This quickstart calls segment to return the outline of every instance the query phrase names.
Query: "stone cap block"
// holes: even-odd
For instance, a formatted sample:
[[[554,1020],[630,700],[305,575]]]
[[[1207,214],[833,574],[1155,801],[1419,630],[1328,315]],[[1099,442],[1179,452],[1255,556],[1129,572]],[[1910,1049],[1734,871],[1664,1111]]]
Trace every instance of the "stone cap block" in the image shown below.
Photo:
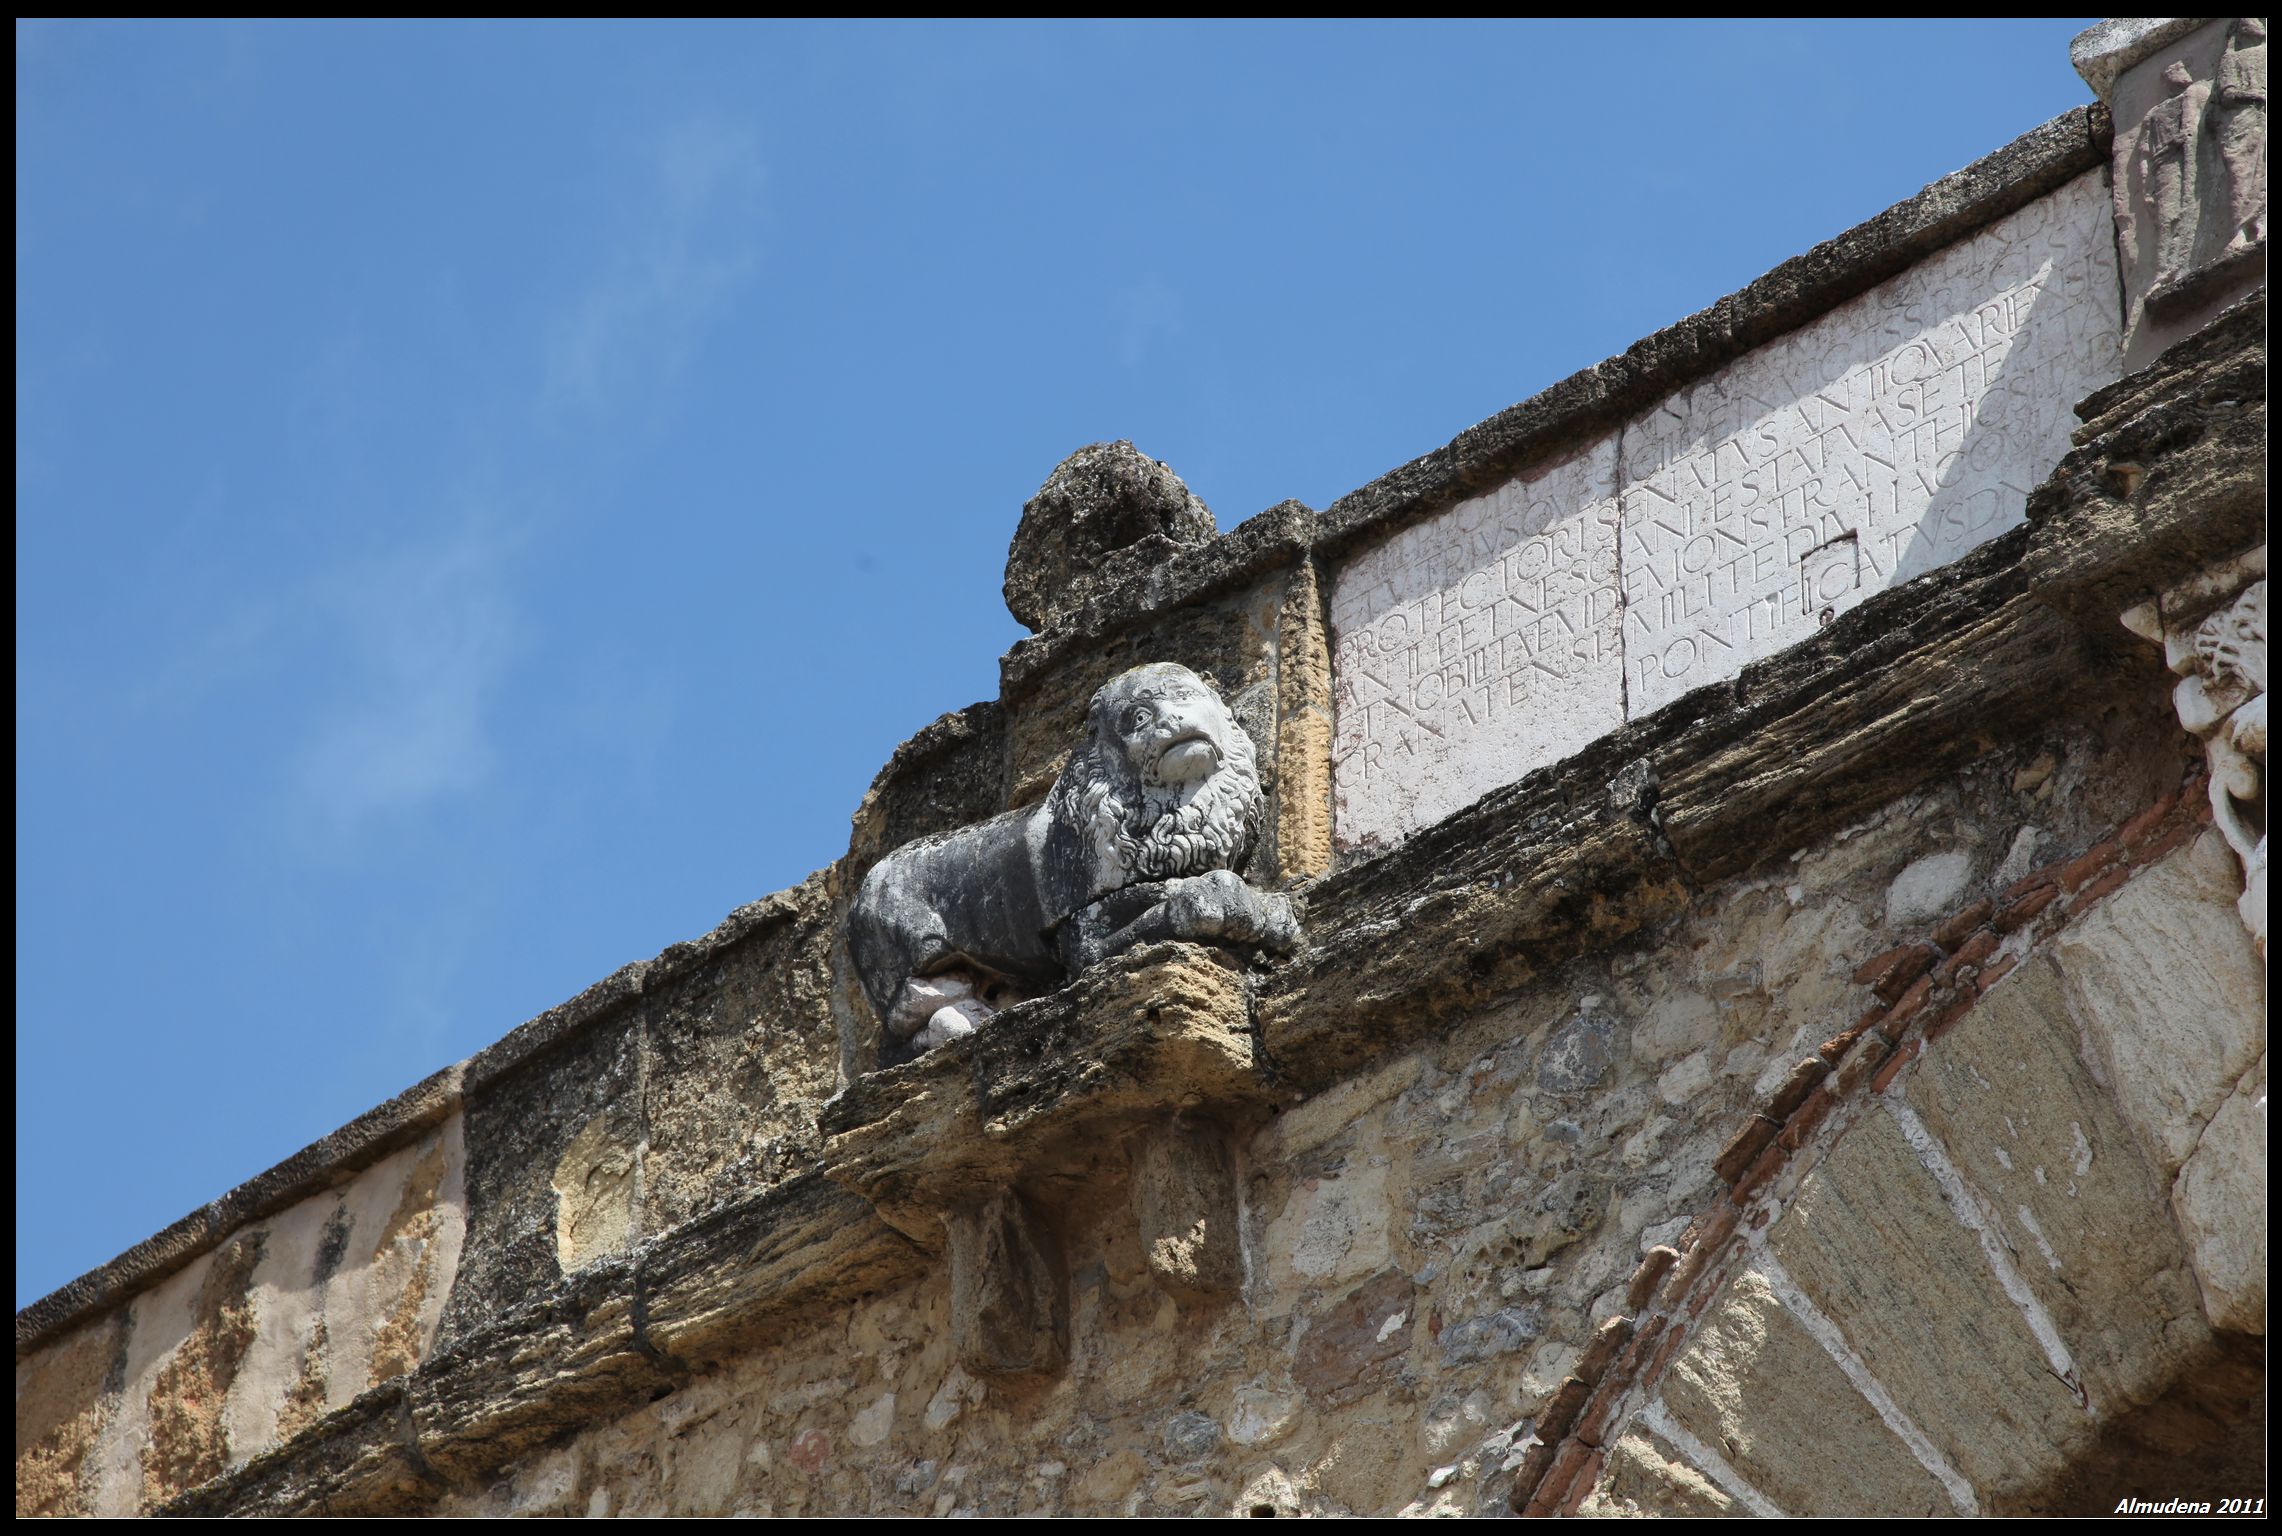
[[[1252,1026],[1249,982],[1233,960],[1201,945],[1165,944],[1144,947],[1087,972],[1069,987],[996,1014],[985,1027],[911,1062],[864,1076],[825,1107],[819,1124],[826,1136],[824,1174],[869,1199],[888,1223],[933,1250],[945,1240],[935,1212],[1052,1168],[1058,1181],[1081,1185],[1094,1164],[1115,1153],[1127,1131],[1166,1113],[1200,1110],[1236,1119],[1261,1112],[1280,1095],[1261,1064]]]

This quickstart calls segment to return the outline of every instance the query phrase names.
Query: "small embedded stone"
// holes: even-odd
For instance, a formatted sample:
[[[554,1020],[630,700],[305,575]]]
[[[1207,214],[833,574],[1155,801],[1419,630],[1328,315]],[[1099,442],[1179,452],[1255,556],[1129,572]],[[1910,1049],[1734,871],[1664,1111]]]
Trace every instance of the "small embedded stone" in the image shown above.
[[[1172,1416],[1163,1432],[1163,1443],[1168,1456],[1178,1461],[1195,1461],[1209,1455],[1219,1444],[1222,1438],[1221,1426],[1210,1415],[1193,1411],[1183,1411]]]
[[[1445,1329],[1439,1340],[1445,1363],[1451,1365],[1474,1363],[1518,1351],[1542,1333],[1542,1316],[1535,1307],[1518,1308],[1508,1307]]]

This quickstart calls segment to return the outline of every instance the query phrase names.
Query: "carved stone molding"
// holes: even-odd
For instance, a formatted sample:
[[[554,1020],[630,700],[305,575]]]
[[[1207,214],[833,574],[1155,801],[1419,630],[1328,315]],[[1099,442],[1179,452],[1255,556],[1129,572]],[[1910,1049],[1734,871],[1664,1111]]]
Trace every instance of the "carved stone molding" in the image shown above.
[[[2237,907],[2262,956],[2266,951],[2267,749],[2266,547],[2210,569],[2121,616],[2128,630],[2164,645],[2167,664],[2180,679],[2173,696],[2182,723],[2204,742],[2210,768],[2209,780],[2215,823],[2242,863],[2246,889]]]

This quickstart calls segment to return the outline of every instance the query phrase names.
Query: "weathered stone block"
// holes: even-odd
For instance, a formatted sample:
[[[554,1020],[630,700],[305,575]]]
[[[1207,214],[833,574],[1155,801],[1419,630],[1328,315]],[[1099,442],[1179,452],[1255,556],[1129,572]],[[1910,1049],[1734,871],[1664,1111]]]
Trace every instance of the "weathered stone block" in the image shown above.
[[[740,935],[703,955],[644,1000],[646,1044],[642,1232],[663,1233],[713,1205],[755,1194],[784,1180],[812,1161],[820,1145],[814,1109],[835,1090],[839,1064],[838,1028],[830,1005],[832,916],[823,875],[765,899]]]
[[[91,1475],[100,1433],[117,1404],[117,1389],[106,1384],[124,1361],[127,1315],[123,1309],[78,1327],[16,1363],[16,1513],[18,1517],[85,1515],[93,1512],[95,1491]]]
[[[2070,1012],[2100,1053],[2114,1098],[2155,1156],[2160,1178],[2174,1179],[2213,1114],[2265,1049],[2265,969],[2233,908],[2240,891],[2240,872],[2222,837],[2213,831],[2140,872],[2113,896],[2062,933],[2055,948]]]
[[[1208,1109],[1240,1118],[1261,1111],[1278,1096],[1256,1062],[1245,977],[1219,952],[1188,945],[1148,946],[1090,971],[1069,987],[998,1014],[982,1029],[916,1060],[860,1079],[825,1109],[825,1173],[872,1202],[885,1220],[932,1250],[943,1243],[937,1212],[975,1202],[1017,1182],[1053,1199],[1091,1187],[1126,1132],[1182,1110]]]
[[[1059,1372],[1070,1355],[1068,1280],[1058,1236],[1049,1222],[1015,1191],[1004,1189],[940,1213],[948,1237],[951,1277],[951,1319],[955,1355],[963,1367],[978,1376],[995,1379],[1038,1378]]]
[[[1909,1078],[1906,1096],[1975,1194],[2015,1259],[2018,1273],[2066,1341],[2095,1411],[2105,1418],[2157,1396],[2208,1341],[2194,1324],[2194,1295],[2183,1246],[2155,1191],[2162,1188],[2131,1128],[2081,1058],[2056,967],[2039,955],[2020,966],[1927,1054]]]
[[[1789,1516],[1922,1517],[1957,1512],[1941,1482],[1924,1468],[1804,1326],[1787,1312],[1762,1276],[1746,1270],[1729,1286],[1676,1357],[1665,1379],[1662,1398],[1675,1419],[1698,1439],[1719,1449],[1746,1482]]]
[[[2176,1181],[2172,1200],[2200,1288],[2206,1314],[2214,1328],[2262,1336],[2266,1332],[2268,1202],[2266,1100],[2268,1078],[2264,1053],[2212,1117]]]
[[[439,1346],[449,1350],[485,1328],[494,1314],[512,1311],[552,1292],[567,1260],[575,1267],[623,1251],[638,1236],[631,1205],[641,1136],[639,973],[619,1001],[603,1006],[598,1015],[555,1031],[548,1015],[523,1030],[549,1029],[557,1037],[532,1050],[521,1030],[471,1061],[465,1087],[467,1223],[465,1257],[444,1314]]]
[[[1802,1292],[1835,1324],[1852,1351],[1897,1407],[1988,1505],[1993,1494],[2041,1486],[2096,1439],[2096,1424],[2060,1379],[2020,1305],[2008,1295],[1974,1231],[1963,1222],[1891,1116],[1877,1108],[1852,1128],[1807,1180],[1781,1220],[1768,1229],[1767,1246]]]
[[[821,1306],[907,1283],[935,1266],[937,1261],[879,1219],[867,1202],[812,1171],[741,1201],[718,1205],[646,1247],[641,1268],[645,1336],[658,1350],[680,1363],[703,1367],[766,1344]]]
[[[1229,1298],[1242,1289],[1244,1272],[1238,1198],[1232,1149],[1225,1129],[1209,1122],[1191,1122],[1176,1117],[1145,1128],[1127,1139],[1132,1206],[1148,1271],[1161,1287],[1183,1301],[1202,1304]]]

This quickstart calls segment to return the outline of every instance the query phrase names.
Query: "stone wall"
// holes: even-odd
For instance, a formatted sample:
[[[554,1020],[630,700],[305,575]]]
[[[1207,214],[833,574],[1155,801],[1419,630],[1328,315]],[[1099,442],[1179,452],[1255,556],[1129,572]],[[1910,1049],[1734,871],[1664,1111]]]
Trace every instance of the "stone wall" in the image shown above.
[[[1319,513],[1287,502],[1218,537],[1186,486],[1124,444],[1073,455],[1024,512],[1006,594],[1036,633],[1004,658],[999,698],[947,715],[899,749],[858,806],[844,859],[552,1011],[18,1316],[18,1513],[2002,1513],[2106,1508],[2126,1493],[2262,1494],[2263,1280],[2264,289],[2209,304],[2158,346],[2116,250],[2114,155],[2136,153],[2097,107],[2074,113]],[[1288,958],[1158,943],[1105,962],[917,1059],[888,1039],[852,974],[846,917],[865,873],[896,848],[1044,798],[1104,680],[1159,660],[1208,676],[1257,752],[1266,802],[1248,879],[1295,902],[1305,937]],[[2178,26],[2093,49],[2104,97],[2157,49],[2204,46]]]

